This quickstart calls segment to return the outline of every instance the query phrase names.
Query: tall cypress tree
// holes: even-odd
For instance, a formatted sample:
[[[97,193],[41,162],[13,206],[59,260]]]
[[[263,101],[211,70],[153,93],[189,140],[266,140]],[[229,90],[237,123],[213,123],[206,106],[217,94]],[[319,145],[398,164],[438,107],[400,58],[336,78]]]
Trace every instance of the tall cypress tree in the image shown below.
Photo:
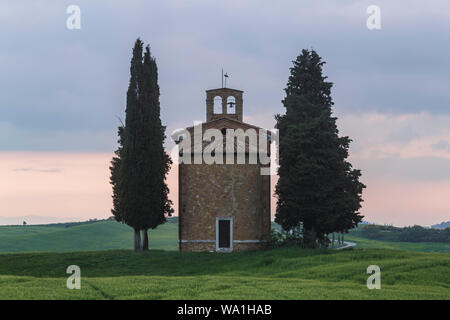
[[[359,182],[361,172],[352,168],[351,164],[347,161],[349,145],[351,141],[348,137],[340,137],[336,124],[336,118],[332,116],[331,82],[326,81],[327,77],[322,75],[322,67],[325,63],[315,51],[304,50],[293,63],[285,92],[286,96],[282,103],[286,109],[286,114],[276,116],[280,139],[279,152],[279,178],[275,192],[278,198],[277,204],[276,221],[286,230],[302,225],[305,244],[315,245],[317,240],[323,244],[327,244],[326,234],[333,232],[346,232],[363,219],[359,213],[362,191],[365,186]]]
[[[120,176],[121,156],[122,151],[123,147],[123,135],[124,127],[120,126],[118,129],[118,149],[115,151],[115,155],[112,159],[110,169],[111,174],[110,178],[110,182],[112,185],[113,196],[112,194],[113,202],[113,207],[111,211],[117,222],[123,222],[122,211],[120,208],[120,187],[119,180]]]
[[[127,95],[125,126],[119,127],[119,146],[111,162],[111,176],[110,180],[113,186],[113,213],[117,221],[130,225],[134,230],[134,251],[148,250],[147,229],[154,228],[166,221],[165,215],[172,212],[171,203],[167,196],[168,190],[165,180],[166,175],[170,167],[171,161],[163,149],[165,127],[161,126],[159,98],[159,88],[157,82],[157,71],[155,59],[151,58],[148,46],[143,60],[143,42],[138,38],[134,46],[130,70],[130,80]],[[143,241],[141,246],[141,230],[145,231]]]
[[[162,125],[160,117],[160,104],[159,100],[160,92],[158,82],[158,72],[155,58],[151,56],[149,46],[147,46],[144,54],[143,65],[143,93],[142,97],[143,107],[143,121],[145,124],[143,128],[142,143],[145,154],[143,158],[143,165],[148,171],[142,181],[145,191],[145,197],[142,201],[144,207],[146,208],[142,217],[143,244],[142,246],[143,250],[148,250],[148,229],[154,229],[160,224],[166,222],[166,215],[170,216],[173,211],[172,207],[172,203],[168,198],[168,188],[165,179],[172,163],[171,159],[164,149],[165,133],[165,126]]]

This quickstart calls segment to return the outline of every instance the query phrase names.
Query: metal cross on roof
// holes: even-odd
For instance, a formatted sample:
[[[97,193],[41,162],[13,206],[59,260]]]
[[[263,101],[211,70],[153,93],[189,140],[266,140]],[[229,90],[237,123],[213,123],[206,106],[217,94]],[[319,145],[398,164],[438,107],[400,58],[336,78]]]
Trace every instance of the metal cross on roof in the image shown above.
[[[228,73],[225,73],[224,75],[223,70],[222,68],[222,88],[226,88],[226,82],[228,77],[229,77]]]

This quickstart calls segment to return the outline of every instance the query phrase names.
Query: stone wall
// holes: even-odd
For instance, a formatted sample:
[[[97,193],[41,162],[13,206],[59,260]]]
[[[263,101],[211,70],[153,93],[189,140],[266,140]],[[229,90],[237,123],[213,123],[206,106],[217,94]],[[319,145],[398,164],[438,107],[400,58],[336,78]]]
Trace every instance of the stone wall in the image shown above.
[[[270,176],[261,176],[260,171],[261,166],[257,164],[180,164],[179,169],[179,240],[211,240],[215,242],[180,243],[180,251],[215,251],[216,229],[216,217],[233,217],[233,240],[264,240],[269,236],[270,230]],[[262,243],[233,243],[234,251],[257,249],[261,247]]]
[[[215,252],[216,250],[216,246],[215,242],[213,243],[180,243],[180,251],[209,252]],[[233,251],[241,251],[258,250],[263,248],[264,247],[264,243],[233,243]]]

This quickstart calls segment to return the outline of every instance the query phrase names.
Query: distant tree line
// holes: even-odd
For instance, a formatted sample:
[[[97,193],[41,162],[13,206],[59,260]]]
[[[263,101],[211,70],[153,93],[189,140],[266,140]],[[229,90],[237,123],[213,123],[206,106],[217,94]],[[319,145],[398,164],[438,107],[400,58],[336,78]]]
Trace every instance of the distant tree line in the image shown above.
[[[447,222],[442,222],[438,224],[432,225],[431,228],[438,229],[442,229],[449,228],[450,226],[450,221],[445,221]]]
[[[365,225],[360,227],[356,230],[352,231],[352,235],[359,236],[370,239],[390,241],[409,242],[443,242],[450,243],[450,228],[442,229],[425,228],[417,225],[400,228],[400,227],[376,225],[370,224],[372,225]]]

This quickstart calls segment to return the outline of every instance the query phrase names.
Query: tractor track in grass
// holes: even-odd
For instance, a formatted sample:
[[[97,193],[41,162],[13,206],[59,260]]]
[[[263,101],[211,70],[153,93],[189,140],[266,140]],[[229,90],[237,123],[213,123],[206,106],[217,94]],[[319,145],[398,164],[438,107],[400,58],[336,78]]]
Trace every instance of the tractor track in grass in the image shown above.
[[[82,281],[86,283],[92,288],[92,289],[101,294],[102,297],[108,300],[114,300],[114,297],[106,293],[98,287],[94,285],[90,282],[86,280]]]

